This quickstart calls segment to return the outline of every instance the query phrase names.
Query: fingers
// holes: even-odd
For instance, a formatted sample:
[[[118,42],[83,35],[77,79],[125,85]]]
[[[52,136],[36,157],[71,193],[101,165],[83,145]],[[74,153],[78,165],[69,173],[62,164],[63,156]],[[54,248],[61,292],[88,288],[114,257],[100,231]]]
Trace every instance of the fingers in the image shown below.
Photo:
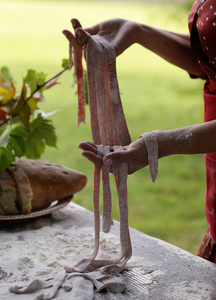
[[[71,40],[73,38],[73,34],[68,30],[63,30],[62,32],[70,42],[70,38]]]
[[[80,142],[78,145],[79,148],[83,150],[90,151],[96,154],[97,154],[97,147],[92,143],[88,141],[84,141],[86,142]]]
[[[99,27],[100,29],[99,25],[97,25],[87,28],[84,29],[84,30],[91,35],[96,35],[99,31]],[[71,20],[71,24],[72,24],[74,30],[79,29],[77,28],[82,28],[82,26],[80,22],[76,18],[72,18]]]
[[[75,37],[69,30],[63,30],[62,32],[68,40],[72,45],[72,46],[76,47],[78,45]]]
[[[81,28],[77,28],[75,31],[76,37],[80,45],[82,46],[86,45],[90,36],[90,34],[85,31],[85,30]]]
[[[90,36],[90,34],[83,29],[82,28],[81,24],[77,19],[73,18],[72,20],[71,18],[71,23],[73,28],[75,32],[75,36],[68,30],[63,30],[62,32],[66,37],[68,40],[72,45],[73,46],[77,46],[78,44],[83,47],[83,46],[87,44],[87,42]]]
[[[131,161],[131,152],[128,150],[125,151],[113,152],[103,157],[103,161],[104,165],[111,165],[117,163],[127,163]]]
[[[110,153],[103,158],[103,163],[106,165],[111,165],[117,163],[124,163],[140,165],[147,165],[148,160],[147,159],[147,154],[145,144],[143,140],[139,139],[129,145],[124,151],[119,151]]]
[[[82,155],[94,164],[99,168],[102,168],[102,165],[110,166],[110,172],[112,172],[112,166],[116,164],[125,163],[129,164],[128,165],[128,174],[131,174],[147,165],[147,158],[145,148],[145,144],[142,139],[138,139],[137,141],[124,148],[126,150],[122,151],[113,152],[113,149],[111,148],[111,152],[107,155],[102,158],[98,153],[97,146],[92,143],[88,141],[79,143],[78,147],[83,150]]]
[[[77,28],[82,28],[81,24],[80,23],[77,19],[73,18],[71,19],[71,23],[75,31]]]
[[[86,158],[94,164],[99,168],[102,168],[102,160],[101,156],[97,155],[97,147],[92,143],[88,141],[84,142],[82,142],[78,144],[78,147],[83,150],[84,150],[82,153],[81,152],[82,156]]]
[[[81,28],[77,28],[75,32],[75,36],[68,30],[63,30],[62,32],[66,37],[71,44],[72,46],[77,47],[86,45],[89,37],[89,34],[86,32]]]
[[[83,157],[87,158],[90,161],[99,168],[101,169],[102,167],[102,160],[101,156],[97,155],[90,151],[86,150],[81,153]]]
[[[142,161],[137,162],[137,160],[133,155],[130,150],[124,150],[126,151],[114,152],[113,152],[107,155],[103,158],[103,164],[107,166],[110,166],[111,169],[113,165],[123,163],[127,163],[128,165],[128,174],[132,174],[138,170],[146,166],[146,163],[140,162]]]

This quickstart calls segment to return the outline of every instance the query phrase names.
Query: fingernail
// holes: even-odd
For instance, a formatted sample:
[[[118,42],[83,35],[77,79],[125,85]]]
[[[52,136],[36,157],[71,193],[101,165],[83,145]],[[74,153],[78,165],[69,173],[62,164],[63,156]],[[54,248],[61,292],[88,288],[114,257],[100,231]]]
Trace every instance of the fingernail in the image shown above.
[[[104,157],[103,159],[103,163],[106,165],[111,165],[112,164],[112,160],[111,157]]]

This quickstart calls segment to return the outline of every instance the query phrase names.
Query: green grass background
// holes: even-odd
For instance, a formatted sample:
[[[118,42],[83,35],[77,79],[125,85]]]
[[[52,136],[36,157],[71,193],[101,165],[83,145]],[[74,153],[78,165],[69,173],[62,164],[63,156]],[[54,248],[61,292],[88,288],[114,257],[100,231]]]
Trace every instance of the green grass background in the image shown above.
[[[188,33],[187,22],[189,10],[189,4],[180,6],[179,1],[146,2],[122,1],[57,1],[53,0],[37,1],[20,1],[0,0],[0,66],[7,65],[16,79],[19,90],[27,69],[31,68],[48,73],[51,77],[61,70],[61,59],[68,56],[68,44],[65,38],[61,33],[62,29],[70,29],[70,19],[74,17],[78,18],[85,28],[109,18],[120,17],[133,20],[169,30],[184,33]],[[203,155],[185,156],[178,155],[161,159],[159,163],[159,174],[155,184],[151,183],[148,168],[143,169],[130,176],[128,180],[129,222],[130,226],[150,235],[167,241],[191,252],[196,253],[207,227],[204,208],[205,186],[205,169]],[[170,129],[202,122],[203,118],[203,105],[202,94],[203,82],[199,80],[192,80],[187,73],[167,63],[138,45],[134,45],[117,58],[117,70],[122,100],[129,130],[134,141],[141,133],[158,129]],[[88,184],[84,190],[74,196],[74,201],[92,211],[93,166],[81,156],[77,144],[84,140],[91,140],[88,107],[86,125],[77,126],[77,107],[75,89],[70,86],[72,80],[68,72],[60,78],[61,84],[46,92],[46,103],[41,103],[39,108],[47,112],[60,108],[61,111],[52,117],[57,130],[58,137],[58,149],[48,148],[42,158],[59,163],[84,172],[88,177]],[[113,182],[112,187],[114,195],[113,214],[114,218],[118,220],[118,206]]]

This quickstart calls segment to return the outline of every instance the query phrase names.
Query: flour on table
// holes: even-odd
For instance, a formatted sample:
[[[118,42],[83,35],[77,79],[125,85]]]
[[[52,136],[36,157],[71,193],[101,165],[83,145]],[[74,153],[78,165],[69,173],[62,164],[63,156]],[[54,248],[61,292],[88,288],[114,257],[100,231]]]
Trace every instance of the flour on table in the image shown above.
[[[36,278],[44,280],[48,278],[57,276],[59,274],[64,273],[64,266],[67,265],[73,266],[81,259],[84,257],[88,257],[94,247],[94,237],[93,228],[73,226],[64,231],[54,224],[51,226],[45,226],[39,229],[20,232],[16,234],[12,233],[7,233],[1,234],[0,255],[0,278],[1,286],[7,285],[7,289],[5,288],[2,293],[2,289],[0,286],[0,291],[3,299],[13,299],[14,295],[8,291],[8,286],[15,285],[27,285]],[[110,233],[108,234],[101,233],[100,244],[101,248],[98,254],[98,259],[110,259],[118,255],[120,247],[119,237]],[[22,295],[23,299],[28,299],[26,295]]]
[[[74,225],[69,232],[68,229],[65,236],[62,232],[58,232],[58,227],[56,232],[48,226],[40,229],[26,232],[23,232],[21,238],[17,235],[6,233],[1,236],[0,253],[1,251],[1,270],[8,274],[7,282],[28,281],[36,277],[38,278],[48,276],[54,276],[63,270],[64,265],[73,265],[78,261],[85,256],[87,257],[94,247],[94,237],[89,228],[78,228]],[[109,258],[115,255],[116,251],[119,247],[119,238],[111,234],[106,234],[106,238],[102,232],[100,244],[103,244],[102,248],[98,255],[98,259]]]

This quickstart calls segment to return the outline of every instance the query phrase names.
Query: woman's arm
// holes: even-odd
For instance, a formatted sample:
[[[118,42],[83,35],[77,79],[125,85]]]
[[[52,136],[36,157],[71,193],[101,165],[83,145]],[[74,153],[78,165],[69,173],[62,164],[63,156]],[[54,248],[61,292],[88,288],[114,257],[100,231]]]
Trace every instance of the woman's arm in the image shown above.
[[[199,154],[216,152],[216,120],[181,128],[163,131],[164,130],[157,130],[153,132],[157,140],[158,146],[158,157],[160,158],[171,155],[182,154]],[[91,142],[83,142],[78,145],[83,150],[82,155],[101,168],[103,162],[106,165],[110,165],[117,163],[123,163],[127,162],[129,167],[128,172],[130,174],[148,165],[148,158],[146,146],[144,141],[142,138],[138,138],[137,140],[129,145],[127,150],[119,152],[112,152],[104,157],[102,162],[101,157],[97,155],[97,149]]]
[[[112,44],[116,51],[116,55],[119,55],[129,47],[135,43],[139,44],[158,55],[167,61],[185,70],[190,73],[198,76],[202,74],[202,71],[192,51],[190,41],[190,36],[155,28],[147,25],[128,20],[118,18],[114,18],[103,22],[84,30],[80,29],[81,26],[77,19],[72,19],[72,24],[77,34],[77,39],[82,44],[87,42],[88,36],[85,35],[85,31],[92,35],[98,34],[102,36]]]
[[[161,57],[172,64],[177,66],[185,70],[190,73],[198,76],[202,74],[202,71],[195,57],[191,47],[190,36],[189,34],[185,35],[172,32],[151,27],[146,25],[138,24],[137,35],[137,41],[138,43]]]
[[[155,135],[158,142],[159,157],[169,156],[175,154],[196,154],[211,153],[216,152],[216,120],[212,121],[198,124],[182,128],[171,130],[163,131],[159,130],[155,131]]]

